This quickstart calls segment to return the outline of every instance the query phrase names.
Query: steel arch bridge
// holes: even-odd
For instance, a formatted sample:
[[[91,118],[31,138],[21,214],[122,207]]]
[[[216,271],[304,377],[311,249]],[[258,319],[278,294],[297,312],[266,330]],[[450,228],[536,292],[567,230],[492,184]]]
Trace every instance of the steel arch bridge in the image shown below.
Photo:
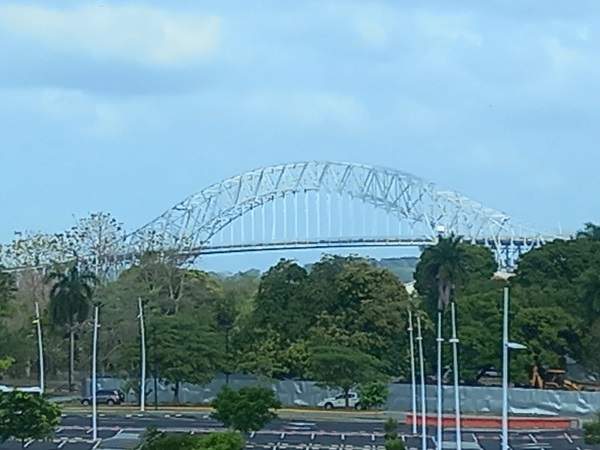
[[[127,264],[134,262],[146,251],[174,251],[190,262],[201,255],[287,249],[394,246],[422,247],[434,244],[440,235],[452,233],[461,236],[465,242],[487,246],[493,250],[501,269],[512,269],[519,255],[544,243],[564,236],[541,232],[453,191],[440,188],[430,182],[398,170],[348,163],[322,162],[300,162],[271,166],[241,174],[215,184],[186,199],[151,222],[127,236],[114,257]]]

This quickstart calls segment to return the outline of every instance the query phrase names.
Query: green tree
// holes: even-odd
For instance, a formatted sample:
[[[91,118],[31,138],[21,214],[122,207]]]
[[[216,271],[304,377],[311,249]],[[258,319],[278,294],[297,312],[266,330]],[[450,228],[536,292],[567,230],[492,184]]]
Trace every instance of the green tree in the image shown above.
[[[381,370],[390,375],[395,374],[405,365],[405,356],[403,349],[406,343],[406,334],[402,331],[407,319],[407,309],[410,302],[407,291],[398,278],[388,270],[376,267],[364,259],[353,258],[345,260],[342,266],[330,268],[329,272],[336,275],[329,284],[335,288],[334,297],[317,319],[316,323],[309,331],[309,341],[315,345],[353,347],[378,359],[382,363]],[[340,260],[333,260],[332,265],[341,264]]]
[[[385,446],[386,450],[404,450],[405,446],[404,442],[399,438],[398,431],[398,423],[394,418],[389,418],[384,424],[385,442]]]
[[[0,316],[3,316],[5,313],[7,308],[14,298],[17,290],[15,284],[15,280],[13,275],[4,271],[1,265],[0,267]]]
[[[436,245],[427,248],[423,251],[415,272],[416,290],[431,300],[432,304],[436,304],[438,311],[443,311],[449,304],[452,298],[453,291],[466,288],[469,283],[479,280],[490,280],[496,268],[496,263],[491,252],[486,248],[466,244],[461,242],[461,238],[454,235],[447,237],[441,237]]]
[[[329,347],[316,347],[312,349],[308,360],[309,368],[309,373],[318,383],[318,384],[331,389],[338,389],[342,391],[345,397],[346,408],[350,407],[348,395],[351,389],[360,384],[376,381],[381,375],[380,369],[381,363],[375,358],[358,350],[352,348],[337,346]]]
[[[168,434],[155,428],[150,428],[143,434],[142,441],[136,449],[140,450],[239,450],[244,449],[244,441],[238,433],[232,432],[217,432],[206,435],[195,435],[190,433],[182,434]]]
[[[261,429],[278,416],[274,411],[281,408],[281,403],[276,397],[272,389],[260,387],[243,387],[237,391],[232,389],[225,385],[216,396],[212,403],[212,406],[214,411],[211,415],[212,418],[222,423],[227,427],[245,434],[251,431],[257,431]]]
[[[584,424],[583,427],[584,434],[584,438],[586,445],[596,445],[600,444],[600,411],[594,420]]]
[[[21,392],[16,390],[0,394],[0,443],[12,439],[20,440],[23,448],[27,440],[45,440],[51,438],[57,425],[60,421],[61,411],[59,406],[48,401],[45,396]]]
[[[381,381],[376,381],[367,383],[359,385],[358,390],[361,408],[367,409],[374,408],[379,408],[385,405],[390,394],[388,384]]]
[[[591,222],[584,223],[584,229],[577,232],[576,237],[581,238],[587,239],[595,241],[600,241],[600,226],[597,225]]]
[[[527,345],[527,350],[514,352],[513,360],[511,364],[515,370],[514,375],[516,381],[524,381],[530,367],[536,362],[552,367],[561,367],[564,363],[564,356],[569,356],[575,359],[579,359],[581,355],[582,327],[581,321],[562,310],[552,307],[541,307],[519,308],[517,303],[514,308],[514,317],[511,322],[511,340]]]
[[[205,384],[211,380],[222,363],[222,349],[217,334],[208,327],[205,318],[199,316],[185,315],[156,317],[148,323],[148,358],[152,368],[158,369],[156,376],[173,385],[174,402],[179,404],[179,390],[182,382]]]
[[[96,278],[93,274],[85,272],[80,272],[77,265],[73,265],[66,272],[53,272],[48,276],[48,280],[53,283],[50,293],[50,312],[53,323],[59,326],[66,326],[69,337],[69,389],[73,389],[73,378],[75,354],[75,335],[77,327],[87,319],[89,314],[93,293],[93,288],[96,282]]]
[[[242,450],[245,446],[244,440],[237,432],[216,432],[202,437],[200,444],[201,449],[212,450]]]
[[[481,276],[481,272],[492,268],[485,264],[485,258],[481,258],[479,249],[461,243],[461,238],[452,234],[448,237],[440,237],[437,244],[424,250],[415,272],[416,287],[419,293],[427,297],[430,301],[430,305],[436,305],[437,315],[437,360],[441,361],[441,351],[442,327],[443,313],[453,299],[454,290],[460,290],[465,288],[470,278],[477,274]],[[493,273],[493,269],[488,273],[483,275],[490,279]],[[437,367],[439,374],[442,367]]]

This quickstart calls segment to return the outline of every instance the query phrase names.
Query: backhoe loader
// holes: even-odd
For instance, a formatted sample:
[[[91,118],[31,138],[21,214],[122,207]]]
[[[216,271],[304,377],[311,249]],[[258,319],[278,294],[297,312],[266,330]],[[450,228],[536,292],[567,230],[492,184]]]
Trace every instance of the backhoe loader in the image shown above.
[[[530,382],[531,387],[539,389],[548,389],[561,390],[578,391],[582,390],[582,386],[573,381],[566,378],[566,370],[552,368],[548,369],[545,369],[537,365],[535,365],[532,370],[532,376]]]

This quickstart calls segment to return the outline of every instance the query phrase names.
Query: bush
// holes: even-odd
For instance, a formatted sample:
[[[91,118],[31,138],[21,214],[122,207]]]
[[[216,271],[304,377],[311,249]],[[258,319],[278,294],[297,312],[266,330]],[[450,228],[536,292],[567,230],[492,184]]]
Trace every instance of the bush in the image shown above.
[[[232,432],[218,432],[212,433],[206,436],[187,434],[174,434],[170,435],[158,430],[155,428],[151,428],[144,434],[142,442],[137,448],[139,450],[243,450],[244,446],[244,442],[242,438],[238,433]]]
[[[366,409],[373,408],[379,408],[385,405],[390,394],[388,385],[380,381],[375,381],[359,386],[358,391],[361,407]]]
[[[595,420],[591,422],[587,423],[583,425],[585,443],[588,445],[596,445],[600,444],[600,412],[598,412]]]
[[[394,439],[390,439],[386,441],[385,445],[385,449],[388,450],[405,450],[406,448],[405,443],[400,439],[396,438]]]
[[[251,431],[257,431],[261,429],[278,416],[272,411],[280,408],[281,404],[271,389],[259,387],[244,387],[237,391],[233,390],[227,386],[224,386],[214,399],[212,404],[214,411],[211,415],[212,418],[221,422],[227,427],[241,432],[245,434]]]

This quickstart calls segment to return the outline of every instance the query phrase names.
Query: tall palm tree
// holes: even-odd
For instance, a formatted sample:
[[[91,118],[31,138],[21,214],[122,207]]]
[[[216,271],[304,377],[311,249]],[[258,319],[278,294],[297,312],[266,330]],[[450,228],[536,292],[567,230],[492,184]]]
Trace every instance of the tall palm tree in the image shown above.
[[[75,342],[75,334],[77,327],[87,319],[89,314],[93,295],[93,288],[97,281],[95,275],[88,273],[81,273],[75,263],[74,265],[64,272],[53,272],[48,275],[48,281],[53,283],[50,292],[50,302],[49,307],[52,320],[55,325],[66,327],[69,337],[69,369],[68,374],[70,390],[73,386]]]
[[[425,250],[421,257],[418,269],[418,276],[426,285],[427,290],[432,294],[437,306],[437,389],[438,393],[437,418],[437,424],[438,442],[441,443],[442,433],[442,370],[442,319],[444,310],[449,306],[452,299],[453,289],[465,280],[469,265],[469,256],[464,246],[461,242],[461,238],[452,234],[447,237],[440,237],[436,245]],[[456,376],[457,367],[454,371]]]

